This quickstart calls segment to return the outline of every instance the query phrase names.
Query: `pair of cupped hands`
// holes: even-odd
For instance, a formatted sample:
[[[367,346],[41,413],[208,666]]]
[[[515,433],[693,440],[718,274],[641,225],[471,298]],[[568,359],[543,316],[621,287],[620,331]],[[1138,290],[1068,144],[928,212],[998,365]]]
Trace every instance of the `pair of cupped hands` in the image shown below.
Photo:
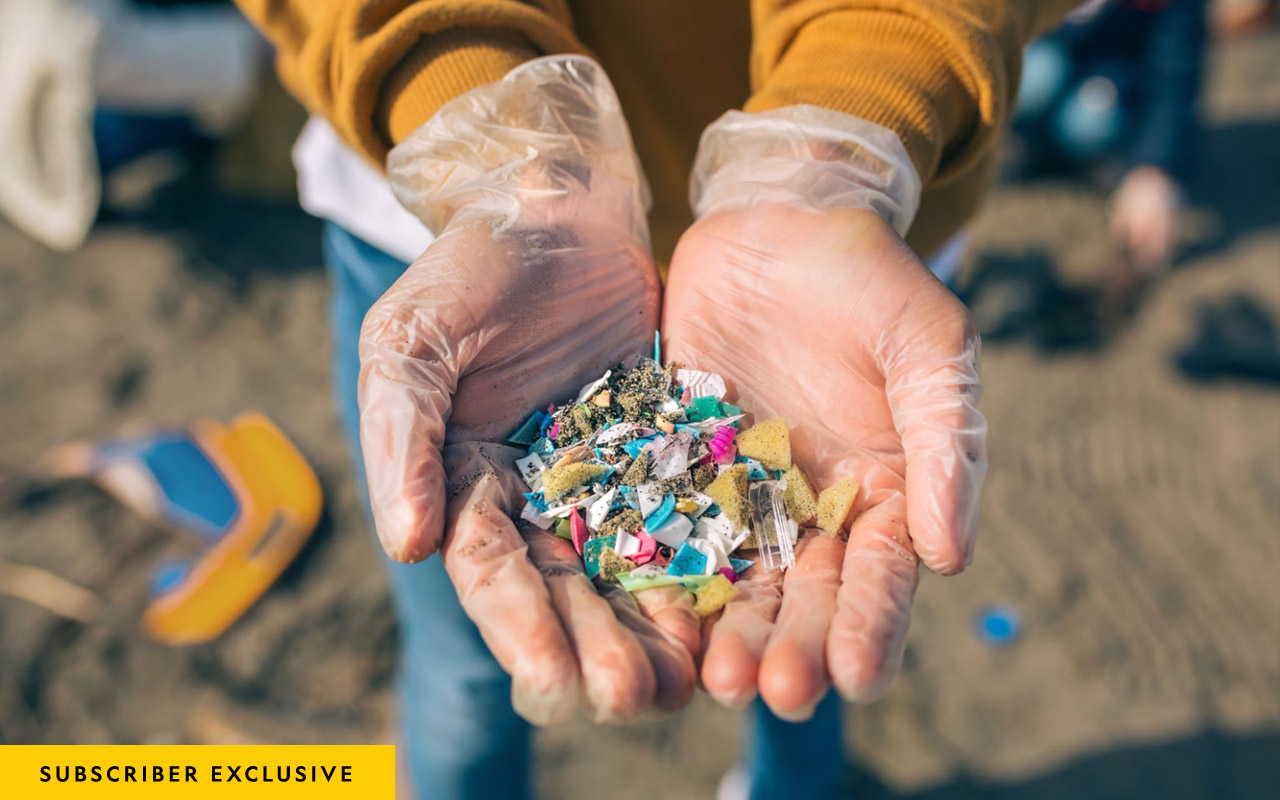
[[[811,107],[726,116],[704,135],[694,178],[696,221],[678,242],[664,290],[648,246],[645,189],[616,97],[599,67],[581,56],[540,59],[452,101],[391,154],[388,171],[399,198],[439,236],[369,312],[361,334],[361,440],[377,533],[389,555],[403,562],[441,556],[461,604],[513,681],[513,705],[528,720],[545,725],[584,710],[597,721],[642,719],[680,709],[700,685],[722,703],[738,709],[758,695],[783,719],[805,720],[832,684],[849,701],[870,701],[884,692],[900,666],[920,564],[943,575],[961,571],[972,559],[977,503],[986,464],[976,335],[967,311],[898,237],[918,202],[919,184],[895,137],[870,123]],[[569,542],[518,521],[524,487],[511,464],[522,452],[502,444],[531,411],[561,402],[610,367],[647,351],[660,327],[666,360],[724,376],[731,399],[759,420],[780,416],[790,424],[793,455],[819,489],[847,476],[862,485],[844,537],[803,531],[794,567],[785,573],[749,569],[725,610],[702,620],[682,586],[627,593],[618,586],[589,580]]]

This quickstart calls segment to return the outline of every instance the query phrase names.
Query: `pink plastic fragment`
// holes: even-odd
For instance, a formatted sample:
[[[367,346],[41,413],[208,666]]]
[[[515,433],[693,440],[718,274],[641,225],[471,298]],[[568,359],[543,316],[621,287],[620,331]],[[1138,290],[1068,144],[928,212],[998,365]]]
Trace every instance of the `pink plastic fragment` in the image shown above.
[[[719,464],[725,464],[732,463],[737,453],[734,441],[737,430],[730,426],[720,426],[708,444],[710,450],[715,461]]]
[[[653,537],[643,531],[640,531],[633,534],[639,542],[639,549],[634,555],[630,556],[631,560],[639,566],[652,562],[657,555],[659,544]]]
[[[570,518],[570,529],[572,542],[576,551],[579,556],[583,555],[585,544],[589,536],[588,528],[579,508],[575,507],[571,513]]]
[[[547,439],[554,440],[558,435],[560,426],[560,422],[555,422],[549,429],[547,435]]]
[[[718,571],[718,573],[728,579],[731,583],[735,583],[738,579],[737,575],[732,567],[721,567]]]

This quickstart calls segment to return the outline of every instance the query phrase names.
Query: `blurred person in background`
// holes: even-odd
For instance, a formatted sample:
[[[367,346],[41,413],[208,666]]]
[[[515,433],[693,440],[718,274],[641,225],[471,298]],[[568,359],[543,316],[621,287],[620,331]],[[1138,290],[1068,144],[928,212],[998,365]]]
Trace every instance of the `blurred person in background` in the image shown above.
[[[31,237],[56,250],[73,250],[82,244],[99,212],[104,176],[139,157],[163,149],[191,150],[229,132],[252,103],[267,50],[261,38],[228,0],[0,0],[0,147],[0,213]]]
[[[1203,69],[1206,34],[1205,0],[1089,0],[1071,13],[1057,30],[1032,44],[1026,52],[1022,83],[1015,110],[1011,173],[1014,177],[1050,173],[1084,173],[1103,185],[1117,185],[1112,199],[1111,232],[1121,253],[1122,269],[1108,276],[1112,284],[1131,284],[1156,275],[1172,261],[1180,231],[1183,188],[1196,163],[1197,103]]]
[[[842,795],[845,771],[839,697],[866,703],[884,693],[901,663],[919,563],[943,575],[958,572],[970,561],[985,460],[976,333],[963,306],[918,259],[935,253],[975,209],[994,170],[993,144],[1011,114],[1023,47],[1072,3],[995,0],[649,3],[482,0],[238,0],[275,46],[281,80],[314,115],[295,149],[303,207],[327,220],[324,246],[333,285],[335,376],[344,423],[360,462],[402,625],[400,751],[420,797],[524,797],[530,792],[530,721],[547,724],[582,710],[599,722],[641,719],[682,707],[699,681],[719,702],[748,711],[747,753],[721,787],[725,797],[830,797]],[[825,485],[846,474],[863,484],[849,537],[804,537],[794,570],[744,575],[738,597],[704,629],[683,589],[625,593],[591,585],[564,541],[515,527],[518,479],[495,450],[531,409],[556,401],[618,362],[650,349],[661,311],[665,359],[724,374],[743,405],[793,424],[797,458]],[[658,263],[670,264],[664,302]]]

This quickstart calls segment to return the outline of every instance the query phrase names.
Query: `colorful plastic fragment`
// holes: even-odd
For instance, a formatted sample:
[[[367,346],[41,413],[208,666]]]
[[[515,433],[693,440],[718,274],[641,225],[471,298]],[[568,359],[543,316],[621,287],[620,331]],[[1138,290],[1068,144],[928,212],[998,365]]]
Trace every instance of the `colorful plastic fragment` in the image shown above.
[[[769,469],[782,470],[788,469],[791,465],[789,433],[785,419],[775,418],[757,424],[739,434],[737,438],[737,446],[740,455],[758,460]]]
[[[785,485],[784,494],[784,502],[788,516],[802,525],[812,520],[818,513],[818,497],[807,478],[798,466],[793,466],[782,476],[782,480]]]
[[[675,496],[669,494],[663,497],[657,509],[655,510],[645,518],[645,531],[651,533],[664,525],[673,513],[676,502]]]
[[[733,597],[737,577],[757,563],[762,570],[785,569],[794,564],[794,547],[800,524],[836,516],[843,522],[857,488],[846,481],[819,496],[800,469],[792,467],[787,426],[782,419],[764,421],[745,431],[738,430],[742,409],[724,401],[725,383],[719,375],[686,368],[664,368],[655,361],[643,358],[618,366],[581,388],[574,400],[531,414],[509,440],[528,447],[514,463],[529,490],[520,518],[572,541],[589,578],[617,583],[629,591],[679,584],[698,595],[694,605],[700,614],[714,613]]]
[[[682,514],[675,513],[668,516],[665,523],[649,532],[653,538],[659,542],[671,547],[678,547],[689,537],[694,527],[694,522]]]
[[[818,496],[818,527],[832,535],[838,534],[855,501],[859,488],[857,483],[847,478],[843,478],[834,485],[820,492]]]
[[[695,592],[695,598],[694,611],[701,616],[706,616],[722,608],[737,595],[738,590],[725,576],[717,574]]]
[[[749,519],[747,508],[748,469],[745,464],[735,464],[725,470],[708,485],[703,491],[737,527],[746,527]]]
[[[655,539],[642,531],[633,534],[638,543],[637,551],[629,557],[638,565],[643,565],[653,561],[657,554],[659,545]]]
[[[542,494],[548,500],[557,500],[573,489],[579,486],[587,485],[608,473],[609,469],[606,465],[587,462],[577,462],[545,471],[542,475]]]
[[[718,427],[715,434],[708,444],[714,461],[719,464],[732,464],[737,451],[734,441],[737,432],[735,428],[726,425]]]
[[[579,509],[574,508],[569,518],[570,522],[571,538],[575,549],[579,555],[583,554],[585,545],[589,536],[589,531]]]
[[[705,574],[708,560],[706,555],[695,548],[691,542],[686,541],[676,553],[667,568],[668,574],[677,575],[701,575]]]

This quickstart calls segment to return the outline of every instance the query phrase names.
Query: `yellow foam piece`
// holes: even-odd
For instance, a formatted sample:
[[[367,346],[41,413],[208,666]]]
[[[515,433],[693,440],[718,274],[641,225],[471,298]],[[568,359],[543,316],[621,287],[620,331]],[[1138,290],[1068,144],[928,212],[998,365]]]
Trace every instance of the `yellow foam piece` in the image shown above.
[[[788,428],[785,420],[780,417],[758,423],[749,429],[737,435],[736,444],[740,455],[758,460],[767,468],[773,470],[784,470],[792,466]]]
[[[549,502],[557,500],[574,488],[581,485],[587,485],[603,476],[608,472],[608,468],[602,465],[582,462],[557,467],[547,470],[543,475],[543,485],[542,489],[545,499]]]
[[[786,485],[784,492],[784,502],[788,516],[795,521],[804,525],[818,515],[819,505],[818,496],[807,478],[798,466],[793,466],[781,477]]]
[[[718,574],[709,581],[696,592],[695,599],[694,611],[701,616],[706,616],[721,609],[730,601],[735,598],[738,592],[737,587],[725,577]]]
[[[839,533],[853,505],[859,490],[859,484],[849,478],[844,478],[818,494],[818,527],[834,536]]]
[[[734,464],[715,478],[703,491],[738,528],[748,526],[748,501],[747,497],[748,475],[748,468],[746,464]]]

